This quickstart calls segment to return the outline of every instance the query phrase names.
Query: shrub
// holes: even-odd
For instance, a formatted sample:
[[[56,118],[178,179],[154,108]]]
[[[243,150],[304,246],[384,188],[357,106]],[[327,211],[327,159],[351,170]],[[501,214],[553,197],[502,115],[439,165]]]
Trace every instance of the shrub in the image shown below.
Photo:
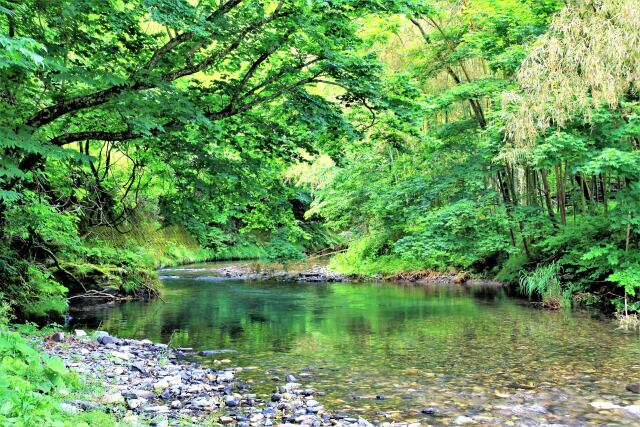
[[[552,263],[547,265],[537,267],[534,271],[521,273],[519,284],[519,289],[530,298],[534,297],[539,298],[544,306],[550,308],[558,308],[562,306],[570,305],[570,300],[563,291],[559,278],[560,269],[557,263]]]

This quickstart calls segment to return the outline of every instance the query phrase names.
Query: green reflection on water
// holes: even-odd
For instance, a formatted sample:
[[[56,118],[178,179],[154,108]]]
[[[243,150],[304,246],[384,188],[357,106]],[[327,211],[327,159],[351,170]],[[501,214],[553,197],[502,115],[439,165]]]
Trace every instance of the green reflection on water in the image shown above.
[[[91,308],[77,313],[77,323],[97,324],[117,336],[143,338],[203,349],[232,349],[238,352],[219,356],[232,359],[232,366],[258,366],[260,370],[243,373],[245,379],[253,381],[258,392],[267,392],[273,388],[272,375],[303,374],[304,382],[328,393],[322,400],[332,408],[361,413],[372,420],[415,420],[446,425],[457,415],[478,415],[492,422],[562,422],[572,424],[600,424],[606,421],[632,425],[636,421],[621,411],[596,411],[588,402],[602,397],[623,405],[633,404],[637,398],[625,390],[625,385],[640,378],[640,345],[636,336],[616,332],[612,323],[592,320],[587,314],[535,310],[507,296],[503,289],[408,286],[385,284],[298,284],[213,280],[205,271],[165,280],[167,304],[157,300]],[[425,406],[440,408],[442,417],[423,417],[418,411]],[[384,400],[375,400],[376,395],[385,396]]]

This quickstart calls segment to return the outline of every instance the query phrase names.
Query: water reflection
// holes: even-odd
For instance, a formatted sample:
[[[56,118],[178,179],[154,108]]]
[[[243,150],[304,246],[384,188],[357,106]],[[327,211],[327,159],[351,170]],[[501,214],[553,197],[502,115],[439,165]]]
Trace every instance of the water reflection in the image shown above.
[[[595,321],[585,313],[535,311],[521,301],[509,297],[503,288],[426,286],[379,284],[292,284],[209,279],[207,268],[165,271],[166,304],[158,300],[87,308],[74,312],[76,324],[101,327],[118,336],[144,338],[202,349],[233,349],[239,352],[229,355],[234,365],[256,365],[262,369],[244,375],[254,380],[257,391],[267,392],[274,386],[271,377],[288,373],[307,374],[307,382],[328,393],[324,399],[328,406],[362,413],[372,420],[415,420],[446,426],[459,414],[486,417],[487,422],[524,424],[554,423],[599,425],[607,421],[631,425],[638,421],[623,411],[597,411],[589,404],[592,400],[605,398],[622,405],[632,405],[638,398],[625,390],[625,385],[640,378],[640,345],[636,336],[616,332],[612,323]],[[420,414],[424,405],[438,409],[437,416]]]

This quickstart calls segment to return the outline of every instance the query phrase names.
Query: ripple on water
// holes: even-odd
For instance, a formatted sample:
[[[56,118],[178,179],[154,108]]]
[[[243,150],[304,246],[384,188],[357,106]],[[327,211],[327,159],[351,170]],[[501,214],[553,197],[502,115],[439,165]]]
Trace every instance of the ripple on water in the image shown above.
[[[273,376],[282,378],[293,373],[302,383],[326,394],[317,398],[329,408],[351,414],[359,414],[372,421],[414,421],[445,426],[470,419],[475,423],[530,425],[553,424],[584,425],[639,425],[640,395],[625,389],[631,383],[640,382],[640,343],[638,336],[620,333],[612,323],[593,320],[588,313],[536,311],[499,288],[427,286],[380,284],[332,284],[328,285],[248,282],[211,277],[212,266],[202,265],[195,268],[170,269],[171,280],[165,280],[167,304],[160,301],[126,303],[77,313],[76,320],[79,324],[98,325],[120,337],[148,338],[200,350],[230,348],[239,352],[223,356],[232,364],[259,367],[242,373],[259,393],[273,392]],[[598,400],[610,402],[611,406],[591,405]],[[225,366],[219,359],[210,363]],[[202,287],[202,280],[213,282]]]

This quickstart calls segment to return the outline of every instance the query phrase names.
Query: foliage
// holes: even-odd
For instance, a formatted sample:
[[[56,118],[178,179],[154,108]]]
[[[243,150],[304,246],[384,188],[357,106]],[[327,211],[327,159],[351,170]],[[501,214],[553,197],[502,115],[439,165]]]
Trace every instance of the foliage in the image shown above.
[[[64,412],[59,404],[74,393],[80,393],[84,387],[77,377],[65,368],[61,359],[49,356],[37,350],[34,345],[18,333],[9,330],[6,324],[0,324],[0,402],[0,425],[24,426],[39,425],[45,426],[98,425],[114,425],[116,421],[109,415],[92,411],[79,416]]]
[[[349,274],[373,274],[395,270],[449,269],[455,267],[517,283],[521,278],[524,292],[555,306],[576,302],[587,303],[613,303],[608,308],[638,310],[638,195],[640,133],[636,78],[637,8],[625,1],[586,2],[525,1],[474,1],[459,8],[441,1],[433,9],[416,10],[391,26],[378,29],[403,39],[398,43],[377,33],[372,46],[388,66],[382,86],[387,97],[403,104],[405,108],[382,111],[376,121],[334,164],[320,164],[322,157],[317,157],[307,176],[315,198],[309,213],[321,216],[350,243],[347,251],[335,257],[332,265]],[[414,90],[398,91],[390,82],[400,74]],[[556,131],[544,133],[552,125]]]
[[[303,218],[310,200],[282,177],[286,168],[298,159],[300,150],[340,152],[340,143],[357,139],[359,132],[346,117],[347,110],[371,111],[388,107],[378,91],[380,64],[359,35],[357,21],[373,14],[384,15],[405,11],[412,2],[306,1],[136,1],[125,4],[119,1],[0,1],[0,98],[3,113],[0,118],[0,223],[2,258],[0,269],[6,287],[4,297],[21,317],[54,315],[66,309],[66,293],[76,296],[97,287],[112,294],[156,294],[157,286],[150,271],[154,266],[206,259],[265,256],[272,258],[300,257],[306,248],[319,249],[330,242],[318,221]],[[137,237],[120,239],[116,234],[134,234],[143,221],[163,229],[185,229],[198,242],[172,246],[172,236],[150,248]],[[286,239],[277,233],[288,229]]]
[[[295,238],[291,237],[288,229],[282,228],[273,232],[269,243],[265,248],[265,253],[264,258],[268,261],[272,262],[279,261],[298,260],[306,258],[306,255],[303,250],[301,245],[295,241]]]
[[[517,78],[523,95],[516,97],[515,115],[508,122],[509,133],[518,141],[531,141],[552,126],[562,128],[571,120],[576,111],[583,113],[587,119],[591,119],[591,110],[606,105],[614,110],[625,99],[627,94],[640,87],[639,63],[640,39],[636,36],[640,30],[640,12],[636,0],[589,1],[573,1],[554,18],[548,32],[538,40],[520,69]]]
[[[541,299],[544,306],[554,308],[561,306],[570,305],[570,300],[565,299],[563,293],[559,277],[561,271],[557,264],[554,263],[543,266],[539,266],[534,270],[528,273],[522,272],[519,282],[519,289],[530,298],[535,297]]]
[[[532,284],[546,267],[563,269],[553,296],[570,294],[585,301],[611,300],[614,307],[638,308],[640,197],[640,103],[638,99],[638,9],[633,0],[570,2],[558,0],[470,0],[460,4],[441,0],[229,1],[138,0],[124,4],[115,0],[0,1],[0,103],[0,279],[4,283],[2,299],[20,317],[50,318],[66,310],[67,300],[88,292],[120,296],[152,296],[158,293],[156,266],[217,259],[258,258],[275,261],[304,258],[310,252],[349,247],[333,261],[343,272],[371,274],[430,269],[465,269],[484,276],[516,279],[530,270]]]

